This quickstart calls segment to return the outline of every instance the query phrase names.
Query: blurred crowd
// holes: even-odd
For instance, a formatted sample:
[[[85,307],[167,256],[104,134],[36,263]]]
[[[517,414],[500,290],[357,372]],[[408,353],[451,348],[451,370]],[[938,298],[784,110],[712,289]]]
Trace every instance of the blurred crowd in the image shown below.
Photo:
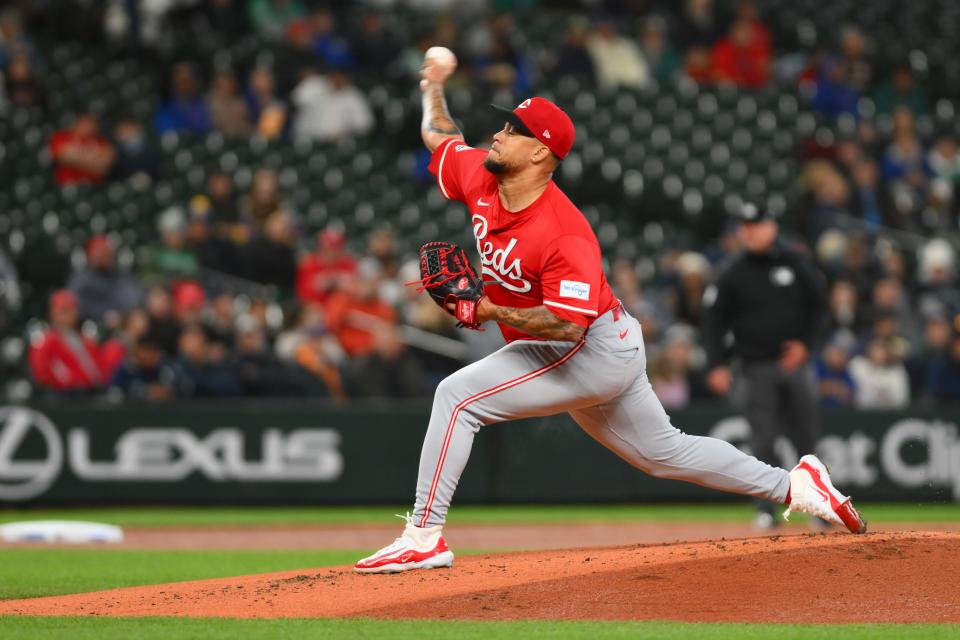
[[[287,214],[278,213],[268,218],[263,239],[250,242],[231,264],[263,268],[264,279],[275,277],[292,292],[289,298],[235,290],[236,279],[206,277],[200,266],[212,255],[230,255],[235,247],[208,228],[208,222],[174,208],[160,216],[161,242],[143,249],[135,273],[119,268],[111,238],[96,234],[87,241],[84,262],[49,300],[48,326],[33,325],[28,359],[37,384],[60,395],[111,394],[116,397],[156,401],[177,397],[306,396],[343,401],[350,397],[407,398],[428,396],[439,381],[467,359],[492,350],[491,340],[481,337],[473,347],[457,342],[452,320],[429,299],[401,281],[418,279],[419,269],[416,259],[401,265],[390,229],[379,230],[370,236],[366,253],[358,257],[349,252],[341,230],[329,227],[318,235],[314,249],[298,255]],[[218,243],[223,252],[209,248]]]
[[[170,0],[166,2],[105,2],[90,17],[76,11],[76,28],[103,45],[168,61],[162,99],[149,121],[127,116],[105,123],[93,112],[78,113],[48,140],[53,173],[60,186],[158,178],[163,151],[154,142],[166,133],[260,138],[285,142],[330,141],[370,134],[378,126],[367,95],[354,83],[358,76],[377,74],[412,84],[426,47],[448,45],[462,62],[453,84],[475,88],[480,96],[504,87],[521,96],[575,74],[590,86],[640,88],[687,79],[759,90],[772,83],[796,87],[823,117],[838,124],[841,136],[813,136],[797,149],[801,165],[796,195],[781,223],[787,237],[808,247],[829,282],[829,312],[815,364],[823,405],[894,409],[916,400],[960,401],[960,296],[953,239],[957,233],[960,154],[954,132],[925,127],[937,97],[927,94],[913,59],[884,68],[874,62],[875,41],[855,25],[838,25],[837,36],[804,51],[784,51],[763,19],[763,3],[744,1],[621,2],[453,1],[336,3],[293,0]],[[296,395],[333,397],[426,397],[444,375],[496,346],[496,332],[458,332],[429,299],[402,285],[417,277],[416,262],[401,254],[390,226],[354,239],[335,226],[308,235],[272,169],[261,168],[242,194],[230,174],[213,172],[194,198],[157,213],[156,242],[137,249],[131,264],[117,264],[117,238],[91,234],[75,271],[49,299],[48,325],[31,324],[29,363],[38,386],[59,393],[106,393],[146,400],[199,396]],[[644,327],[654,388],[669,408],[707,397],[699,335],[703,294],[717,270],[738,246],[732,226],[709,247],[670,247],[644,264],[612,255],[608,273],[618,295]],[[44,109],[48,98],[27,24],[37,9],[21,2],[0,12],[1,102],[8,108]],[[224,60],[185,59],[164,46],[175,32],[259,35],[269,45],[248,69]],[[532,48],[523,31],[523,10],[569,9],[565,30],[548,49]],[[432,16],[404,39],[390,18],[393,8],[414,6]],[[0,290],[14,309],[18,280],[0,253]]]

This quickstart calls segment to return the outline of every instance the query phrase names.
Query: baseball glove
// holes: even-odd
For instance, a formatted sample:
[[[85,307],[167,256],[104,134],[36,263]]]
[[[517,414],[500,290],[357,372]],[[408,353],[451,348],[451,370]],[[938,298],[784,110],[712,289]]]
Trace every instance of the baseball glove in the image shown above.
[[[412,284],[419,284],[418,291],[426,291],[440,307],[455,317],[459,322],[459,326],[480,331],[480,324],[476,319],[476,312],[483,295],[483,282],[469,262],[465,251],[457,245],[444,242],[431,242],[422,246],[419,252],[421,281]]]

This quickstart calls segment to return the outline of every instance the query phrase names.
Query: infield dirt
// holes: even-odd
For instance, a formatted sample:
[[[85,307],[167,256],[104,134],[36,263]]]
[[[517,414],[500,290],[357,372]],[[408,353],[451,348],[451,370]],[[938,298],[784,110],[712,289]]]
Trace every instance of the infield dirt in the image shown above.
[[[840,533],[793,535],[669,544],[510,553],[460,557],[453,568],[393,575],[365,576],[354,574],[347,566],[142,587],[54,597],[0,602],[0,615],[203,616],[248,618],[271,617],[354,617],[460,619],[590,619],[829,623],[876,622],[897,623],[960,622],[960,590],[956,588],[960,567],[960,534],[948,532],[887,532],[857,536]]]

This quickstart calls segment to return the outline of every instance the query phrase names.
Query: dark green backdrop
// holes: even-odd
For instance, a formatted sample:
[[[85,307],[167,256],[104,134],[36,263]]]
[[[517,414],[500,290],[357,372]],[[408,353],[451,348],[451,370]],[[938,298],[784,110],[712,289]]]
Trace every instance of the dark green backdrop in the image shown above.
[[[0,503],[227,503],[294,504],[406,502],[412,498],[422,436],[430,408],[423,405],[364,405],[345,410],[293,402],[101,407],[79,404],[0,408]],[[724,495],[688,484],[654,479],[634,470],[582,433],[568,417],[561,416],[492,426],[481,431],[456,498],[459,502],[535,501],[562,502],[730,499]],[[913,410],[901,413],[825,412],[819,451],[832,468],[837,485],[860,499],[903,500],[960,499],[960,413]],[[740,445],[747,436],[747,424],[722,407],[673,411],[673,423],[689,433],[718,435]],[[787,445],[783,450],[785,466],[794,454]]]

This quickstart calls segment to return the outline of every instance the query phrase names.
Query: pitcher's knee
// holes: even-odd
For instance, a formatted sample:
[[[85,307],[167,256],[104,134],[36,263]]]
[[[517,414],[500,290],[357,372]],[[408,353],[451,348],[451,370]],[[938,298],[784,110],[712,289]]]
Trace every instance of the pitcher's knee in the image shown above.
[[[434,406],[441,404],[452,406],[456,405],[468,396],[464,382],[458,374],[461,372],[455,372],[441,381],[437,387],[434,396]]]

